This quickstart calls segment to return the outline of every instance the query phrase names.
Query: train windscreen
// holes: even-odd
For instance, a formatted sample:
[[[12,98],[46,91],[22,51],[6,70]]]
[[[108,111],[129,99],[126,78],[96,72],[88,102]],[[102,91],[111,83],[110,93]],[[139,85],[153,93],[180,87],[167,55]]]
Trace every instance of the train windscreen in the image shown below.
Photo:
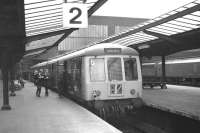
[[[128,81],[137,80],[138,78],[137,66],[136,59],[134,58],[124,58],[124,63],[125,73],[125,77],[126,81]]]
[[[108,73],[108,77],[109,81],[115,81],[113,80],[118,81],[122,81],[123,77],[122,79],[122,71],[121,58],[115,57],[110,57],[110,59],[109,57],[107,61]]]

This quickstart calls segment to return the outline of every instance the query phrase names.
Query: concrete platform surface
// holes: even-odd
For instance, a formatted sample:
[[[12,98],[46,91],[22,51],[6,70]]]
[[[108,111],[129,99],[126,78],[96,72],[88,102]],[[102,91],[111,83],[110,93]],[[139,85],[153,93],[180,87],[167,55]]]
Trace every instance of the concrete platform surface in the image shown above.
[[[153,88],[154,89],[148,88],[144,88],[143,91],[143,98],[147,106],[150,106],[161,109],[162,110],[167,111],[181,115],[192,118],[193,119],[200,120],[200,88],[198,87],[179,86],[173,85],[167,85],[168,89]]]
[[[70,100],[66,98],[59,98],[59,96],[53,92],[50,92],[50,95],[47,97],[44,96],[44,87],[42,90],[41,97],[36,97],[35,94],[36,88],[31,82],[26,82],[25,87],[21,90],[16,92],[16,97],[10,97],[10,105],[12,109],[9,111],[0,111],[0,133],[120,133],[122,132],[112,126],[87,110]],[[0,102],[2,105],[2,96]]]

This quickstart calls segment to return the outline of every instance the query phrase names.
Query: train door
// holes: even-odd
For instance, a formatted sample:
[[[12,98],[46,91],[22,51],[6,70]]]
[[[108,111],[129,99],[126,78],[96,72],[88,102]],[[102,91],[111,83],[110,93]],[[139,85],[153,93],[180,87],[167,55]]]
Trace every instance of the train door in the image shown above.
[[[81,73],[82,59],[80,56],[79,58],[73,59],[70,60],[68,67],[67,75],[70,76],[67,80],[68,80],[67,83],[68,81],[68,86],[70,93],[74,93],[73,94],[80,97],[81,93]]]
[[[89,59],[89,71],[90,83],[89,88],[92,88],[93,96],[93,97],[103,99],[108,98],[106,97],[105,97],[107,93],[106,88],[107,87],[106,83],[106,79],[105,64],[105,58],[103,57],[93,57]]]
[[[123,97],[124,93],[124,85],[123,76],[122,72],[123,74],[122,63],[122,59],[121,57],[109,56],[108,58],[107,56],[106,62],[107,68],[108,84],[107,90],[108,92],[108,96],[111,97]]]

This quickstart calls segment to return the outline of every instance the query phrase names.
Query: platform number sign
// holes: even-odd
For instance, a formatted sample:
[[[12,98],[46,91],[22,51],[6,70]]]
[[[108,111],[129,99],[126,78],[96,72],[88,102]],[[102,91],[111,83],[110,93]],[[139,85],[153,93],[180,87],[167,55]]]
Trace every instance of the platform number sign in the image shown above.
[[[88,26],[88,15],[87,6],[85,4],[73,3],[64,3],[63,6],[63,26],[69,28],[87,28]]]

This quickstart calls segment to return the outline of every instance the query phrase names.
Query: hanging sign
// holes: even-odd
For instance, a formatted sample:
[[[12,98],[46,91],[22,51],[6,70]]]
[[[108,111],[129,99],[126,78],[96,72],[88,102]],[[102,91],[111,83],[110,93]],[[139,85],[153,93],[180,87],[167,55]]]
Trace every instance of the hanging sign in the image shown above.
[[[87,28],[88,26],[88,13],[87,6],[86,4],[76,3],[64,3],[63,6],[63,26],[69,28]]]

